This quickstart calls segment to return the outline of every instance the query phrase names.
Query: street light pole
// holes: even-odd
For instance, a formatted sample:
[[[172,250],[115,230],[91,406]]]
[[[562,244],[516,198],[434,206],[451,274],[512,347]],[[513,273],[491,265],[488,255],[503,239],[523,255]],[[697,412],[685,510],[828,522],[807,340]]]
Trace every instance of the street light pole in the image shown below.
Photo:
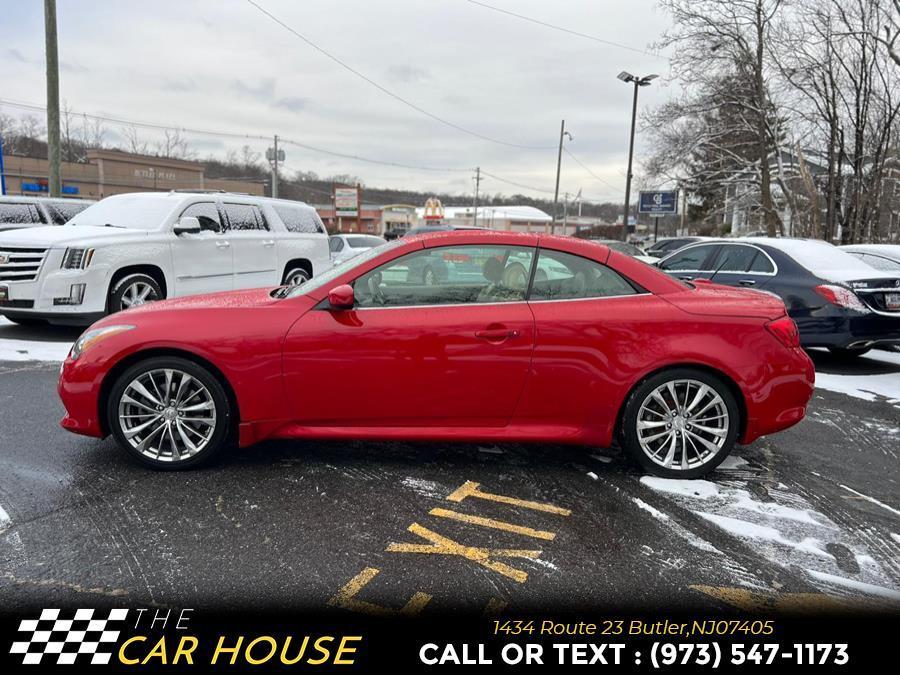
[[[642,86],[648,86],[652,80],[658,77],[657,75],[650,75],[643,77],[638,77],[624,71],[616,77],[624,82],[634,84],[634,89],[631,122],[628,160],[626,180],[625,199],[623,222],[623,230],[622,239],[627,241],[628,235],[628,224],[630,212],[630,198],[632,177],[633,155],[638,95],[638,88]]]
[[[560,175],[561,171],[561,159],[564,137],[568,136],[570,140],[573,140],[572,135],[565,130],[565,121],[564,118],[561,122],[559,141],[556,180],[553,207],[553,211],[551,223],[551,234],[555,233],[555,226],[557,218]]]
[[[49,197],[61,197],[60,154],[59,93],[59,80],[56,13],[56,0],[44,0],[45,28],[45,57],[46,63],[47,117],[48,163],[48,187]]]

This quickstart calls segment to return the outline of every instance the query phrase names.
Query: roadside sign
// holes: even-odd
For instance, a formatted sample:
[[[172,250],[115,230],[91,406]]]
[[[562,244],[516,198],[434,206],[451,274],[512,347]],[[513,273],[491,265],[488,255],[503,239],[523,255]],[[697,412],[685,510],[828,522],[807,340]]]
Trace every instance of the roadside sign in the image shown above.
[[[357,187],[334,187],[334,200],[336,216],[341,217],[354,217],[358,216],[359,201],[358,197],[359,193]]]
[[[639,212],[657,215],[670,214],[674,214],[678,213],[678,190],[670,190],[668,191],[640,191],[639,196]]]

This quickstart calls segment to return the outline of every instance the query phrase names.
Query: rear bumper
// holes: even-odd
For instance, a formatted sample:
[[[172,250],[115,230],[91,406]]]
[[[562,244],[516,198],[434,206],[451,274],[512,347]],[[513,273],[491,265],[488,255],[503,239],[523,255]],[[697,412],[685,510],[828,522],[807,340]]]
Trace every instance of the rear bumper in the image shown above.
[[[807,406],[813,394],[815,381],[815,371],[813,362],[801,347],[785,351],[787,357],[775,363],[771,362],[766,364],[769,371],[765,385],[754,391],[745,401],[747,409],[747,419],[744,431],[738,439],[741,444],[749,444],[760,437],[786,429],[798,423],[804,418]]]
[[[900,344],[900,315],[895,317],[877,313],[861,314],[847,312],[827,317],[796,319],[801,335],[801,341],[804,347],[838,347],[843,348],[854,347],[858,348],[879,345]]]

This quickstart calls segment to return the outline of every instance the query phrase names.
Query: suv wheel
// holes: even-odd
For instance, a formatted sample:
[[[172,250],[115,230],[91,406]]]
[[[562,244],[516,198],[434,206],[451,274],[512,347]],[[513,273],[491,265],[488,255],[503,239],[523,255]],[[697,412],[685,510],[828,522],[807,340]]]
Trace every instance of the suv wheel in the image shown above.
[[[126,309],[165,298],[158,283],[151,276],[140,273],[126,275],[111,287],[108,306],[111,314]]]
[[[292,268],[286,272],[283,281],[284,285],[293,286],[301,285],[310,279],[310,276],[306,270],[302,268]]]
[[[739,426],[739,411],[734,397],[722,380],[704,371],[688,368],[679,368],[660,373],[648,379],[634,390],[627,400],[622,420],[622,438],[624,450],[644,469],[654,475],[671,478],[697,478],[710,472],[724,460],[734,446]]]
[[[107,404],[109,426],[119,445],[140,462],[157,469],[172,470],[192,467],[209,460],[227,443],[231,421],[230,404],[223,386],[207,369],[189,360],[176,357],[154,357],[138,363],[125,371],[113,385]]]

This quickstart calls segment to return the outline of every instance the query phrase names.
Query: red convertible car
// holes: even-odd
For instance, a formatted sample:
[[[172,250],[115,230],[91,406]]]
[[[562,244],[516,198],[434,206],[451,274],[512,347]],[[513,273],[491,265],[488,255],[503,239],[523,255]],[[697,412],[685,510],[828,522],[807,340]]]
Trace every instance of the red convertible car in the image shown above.
[[[182,469],[204,462],[235,440],[241,447],[271,438],[341,438],[482,441],[533,441],[607,446],[616,441],[647,471],[669,477],[697,477],[715,468],[734,446],[786,428],[802,420],[815,383],[812,363],[799,346],[797,329],[777,296],[705,283],[686,284],[605,246],[571,238],[524,233],[460,231],[404,238],[361,254],[300,286],[223,293],[152,303],[104,318],[79,337],[63,366],[58,388],[67,412],[61,426],[73,432],[102,438],[111,433],[133,457],[155,468]]]

